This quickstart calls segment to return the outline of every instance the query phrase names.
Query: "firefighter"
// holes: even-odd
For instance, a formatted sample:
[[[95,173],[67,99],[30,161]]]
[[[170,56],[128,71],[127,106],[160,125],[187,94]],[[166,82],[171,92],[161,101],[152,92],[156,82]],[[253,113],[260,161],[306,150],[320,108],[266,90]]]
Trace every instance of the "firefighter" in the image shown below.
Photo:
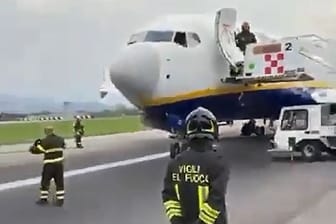
[[[36,203],[39,205],[43,205],[47,204],[48,194],[51,179],[54,179],[56,186],[56,206],[63,206],[64,200],[64,169],[63,162],[64,158],[63,155],[63,151],[65,148],[65,143],[64,138],[54,134],[53,127],[49,126],[44,129],[46,137],[42,139],[37,139],[31,147],[29,151],[33,154],[44,154],[42,177],[40,189],[40,199]]]
[[[242,31],[238,34],[237,33],[235,40],[236,38],[236,44],[244,54],[245,56],[246,45],[250,44],[251,43],[256,43],[257,41],[254,33],[250,32],[250,26],[248,22],[244,22],[241,27]]]
[[[76,117],[76,120],[73,125],[73,129],[75,134],[74,137],[75,137],[76,147],[79,148],[83,148],[82,141],[82,135],[83,137],[85,130],[84,132],[84,127],[81,122],[81,119],[78,117]]]
[[[215,116],[205,108],[199,107],[188,115],[185,121],[186,135],[190,149],[182,152],[174,159],[169,162],[164,180],[164,186],[162,192],[162,200],[165,208],[166,214],[172,224],[227,224],[227,214],[225,197],[227,184],[229,177],[229,169],[219,152],[213,149],[213,143],[218,137],[218,126]]]

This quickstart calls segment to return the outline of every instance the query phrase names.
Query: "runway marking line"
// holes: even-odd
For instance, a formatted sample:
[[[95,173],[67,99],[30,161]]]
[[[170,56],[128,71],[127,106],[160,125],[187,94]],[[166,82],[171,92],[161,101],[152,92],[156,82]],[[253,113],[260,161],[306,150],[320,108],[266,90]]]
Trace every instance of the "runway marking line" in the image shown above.
[[[66,178],[79,175],[91,173],[118,167],[126,166],[143,162],[145,162],[162,158],[169,156],[169,152],[164,152],[166,153],[161,153],[148,155],[141,157],[119,161],[98,165],[67,171],[64,173],[64,177]],[[32,185],[39,184],[41,180],[41,179],[40,175],[39,177],[30,178],[22,180],[19,180],[11,182],[0,184],[0,192],[12,189],[14,189]]]

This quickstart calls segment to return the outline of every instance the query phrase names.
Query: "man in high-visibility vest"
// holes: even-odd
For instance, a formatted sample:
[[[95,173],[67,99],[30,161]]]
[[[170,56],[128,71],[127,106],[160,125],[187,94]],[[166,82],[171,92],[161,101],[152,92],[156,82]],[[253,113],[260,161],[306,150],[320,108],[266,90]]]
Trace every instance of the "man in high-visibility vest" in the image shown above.
[[[63,151],[65,148],[65,139],[55,134],[54,135],[53,127],[49,126],[44,129],[46,136],[45,138],[36,140],[29,150],[33,154],[44,154],[42,177],[40,189],[40,199],[36,203],[39,205],[44,205],[48,203],[47,198],[48,200],[49,188],[51,179],[54,179],[56,186],[56,206],[63,206],[64,200],[64,167],[63,163],[64,159]]]

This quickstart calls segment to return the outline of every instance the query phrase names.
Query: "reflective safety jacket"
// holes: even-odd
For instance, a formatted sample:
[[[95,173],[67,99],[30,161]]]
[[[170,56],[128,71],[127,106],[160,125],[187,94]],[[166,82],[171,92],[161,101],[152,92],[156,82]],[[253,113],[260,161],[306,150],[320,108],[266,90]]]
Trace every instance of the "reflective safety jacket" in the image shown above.
[[[169,163],[164,181],[164,188],[162,191],[162,198],[166,213],[169,219],[172,224],[227,224],[227,214],[225,200],[226,189],[229,176],[229,170],[219,153],[212,150],[188,150],[179,154],[177,158]]]
[[[63,153],[63,149],[65,149],[65,143],[64,138],[61,137],[54,134],[52,134],[40,140],[35,141],[34,145],[30,148],[30,152],[34,154],[44,154],[44,164],[51,163],[63,162],[64,158]]]
[[[73,125],[73,129],[75,133],[80,135],[84,135],[85,130],[83,125],[79,122],[75,122]]]

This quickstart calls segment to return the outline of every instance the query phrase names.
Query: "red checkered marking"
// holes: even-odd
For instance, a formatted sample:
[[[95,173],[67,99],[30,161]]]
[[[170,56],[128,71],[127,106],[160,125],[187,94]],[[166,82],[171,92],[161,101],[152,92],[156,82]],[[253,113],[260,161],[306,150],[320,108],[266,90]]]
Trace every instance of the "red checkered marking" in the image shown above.
[[[273,69],[276,69],[276,72],[279,74],[284,73],[284,66],[279,63],[279,62],[284,60],[284,53],[278,53],[275,55],[269,54],[265,54],[264,57],[264,61],[268,63],[268,67],[267,65],[264,69],[264,74],[272,74]],[[273,57],[274,56],[276,57]]]

